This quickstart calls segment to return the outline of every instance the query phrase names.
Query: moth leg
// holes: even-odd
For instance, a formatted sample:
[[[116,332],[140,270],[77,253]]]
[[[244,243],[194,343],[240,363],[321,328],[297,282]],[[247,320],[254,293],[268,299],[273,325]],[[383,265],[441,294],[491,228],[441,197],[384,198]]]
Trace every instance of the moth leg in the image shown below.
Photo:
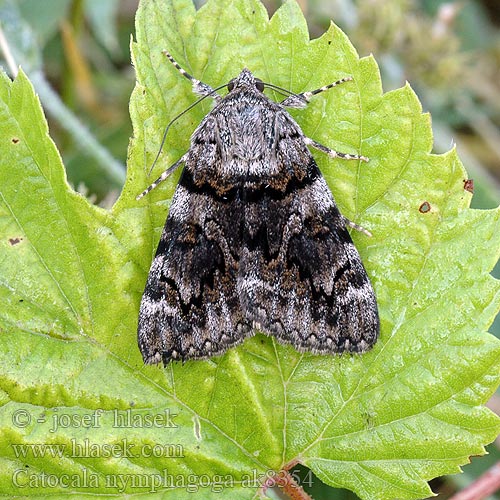
[[[370,160],[367,157],[355,154],[351,154],[343,153],[333,150],[307,137],[304,137],[305,144],[313,147],[325,153],[332,158],[341,158],[347,160],[359,160],[367,162]]]
[[[170,61],[178,71],[192,83],[193,88],[193,92],[198,95],[208,97],[213,97],[217,101],[221,99],[221,96],[210,86],[198,80],[184,70],[177,62],[170,53],[165,50],[164,49],[163,53]]]
[[[296,108],[302,108],[306,106],[309,102],[311,97],[327,90],[345,82],[354,80],[352,77],[348,76],[337,81],[319,88],[312,91],[308,91],[297,94],[294,94],[281,101],[280,104],[287,107]]]
[[[313,147],[325,153],[332,158],[336,158],[336,157],[348,160],[354,159],[368,162],[370,160],[368,158],[360,155],[349,154],[338,152],[327,147],[305,136],[304,142],[308,145]],[[346,218],[343,214],[342,216],[346,225],[358,231],[363,233],[371,238],[372,235],[369,231]]]
[[[372,234],[368,230],[357,224],[351,221],[346,217],[342,215],[341,215],[344,220],[345,225],[346,225],[364,234],[369,237],[372,237]]]
[[[159,178],[155,180],[152,184],[136,197],[136,200],[139,200],[159,185],[163,181],[183,163],[187,160],[187,152],[175,163],[162,173]]]

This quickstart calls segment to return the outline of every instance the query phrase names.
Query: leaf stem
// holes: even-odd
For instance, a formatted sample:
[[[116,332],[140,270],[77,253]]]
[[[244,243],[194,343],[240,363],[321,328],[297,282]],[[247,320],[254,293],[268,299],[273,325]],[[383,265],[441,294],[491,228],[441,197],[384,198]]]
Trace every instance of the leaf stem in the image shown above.
[[[96,162],[111,180],[123,186],[125,179],[125,167],[111,155],[108,150],[101,145],[84,125],[80,121],[64,104],[57,93],[55,92],[47,81],[42,71],[36,70],[28,75],[39,95],[44,107],[47,111],[71,136],[77,143],[80,150],[93,157]]]
[[[265,493],[267,489],[277,486],[292,500],[313,500],[313,498],[307,493],[302,488],[295,480],[286,468],[286,466],[278,472],[272,477],[268,478],[262,487],[262,493]]]
[[[476,480],[463,490],[453,496],[448,500],[481,500],[488,497],[500,489],[500,461],[499,461],[489,469]]]
[[[15,60],[2,28],[0,24],[0,49],[3,53],[8,67],[10,71],[14,78],[17,76],[18,70],[16,63],[15,65]]]
[[[85,152],[93,158],[110,180],[122,186],[125,180],[125,167],[109,153],[109,151],[100,144],[90,132],[81,122],[64,104],[59,96],[50,85],[41,69],[37,68],[33,68],[29,71],[29,63],[25,69],[28,76],[39,96],[44,107],[51,116],[68,132],[78,145],[79,149]],[[18,65],[16,61],[7,38],[1,26],[0,27],[0,49],[3,54],[12,77],[15,78],[18,73]]]

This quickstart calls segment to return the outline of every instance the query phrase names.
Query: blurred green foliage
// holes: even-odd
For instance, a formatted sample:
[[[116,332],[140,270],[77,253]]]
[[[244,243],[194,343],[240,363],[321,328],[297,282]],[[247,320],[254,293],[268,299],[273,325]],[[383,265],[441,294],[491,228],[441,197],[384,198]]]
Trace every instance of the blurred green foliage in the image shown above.
[[[17,66],[22,66],[32,81],[46,111],[52,136],[64,158],[69,180],[75,187],[107,206],[116,198],[125,178],[125,163],[129,138],[132,132],[128,111],[128,102],[135,80],[129,52],[130,38],[134,31],[134,17],[138,1],[52,0],[46,3],[35,0],[0,0],[0,25],[6,39],[3,49],[4,67],[12,76]]]
[[[436,0],[298,0],[309,21],[311,37],[319,36],[333,19],[347,34],[362,56],[373,53],[380,67],[386,91],[402,86],[408,80],[419,96],[425,110],[432,113],[436,152],[442,152],[455,145],[476,187],[472,207],[491,208],[498,206],[500,169],[500,3],[496,0],[445,1]],[[104,206],[111,206],[123,183],[128,143],[132,132],[128,111],[128,101],[136,79],[130,63],[129,45],[138,0],[0,0],[0,26],[6,39],[0,54],[0,63],[10,74],[20,64],[31,78],[47,112],[51,134],[64,158],[69,180],[74,186]],[[500,460],[500,452],[496,443],[488,447],[490,455],[473,461],[461,476],[434,481],[432,486],[446,498],[478,477],[494,462]],[[345,500],[356,498],[351,492],[330,489],[303,468],[300,473],[311,482],[310,492],[318,500],[322,498]],[[266,0],[265,4],[271,14],[280,6],[280,1]],[[500,322],[498,318],[490,330],[500,337]],[[67,126],[70,118],[75,120],[74,126]],[[500,268],[493,273],[500,278]]]

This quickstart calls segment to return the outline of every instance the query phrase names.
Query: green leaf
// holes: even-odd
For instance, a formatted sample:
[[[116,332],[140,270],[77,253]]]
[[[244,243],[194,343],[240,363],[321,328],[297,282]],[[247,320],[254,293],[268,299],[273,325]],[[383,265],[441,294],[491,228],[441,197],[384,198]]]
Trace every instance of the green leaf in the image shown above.
[[[454,150],[442,156],[430,154],[432,143],[430,121],[409,86],[383,96],[377,66],[372,58],[360,59],[344,34],[334,24],[320,39],[309,41],[306,23],[296,3],[288,2],[269,21],[264,7],[255,0],[211,0],[197,12],[189,0],[142,1],[137,16],[137,41],[132,46],[138,82],[130,106],[134,128],[127,182],[111,213],[96,207],[70,189],[32,87],[21,72],[14,84],[5,76],[0,77],[0,169],[0,299],[0,493],[7,495],[43,495],[140,493],[171,498],[191,498],[195,489],[205,498],[253,498],[267,474],[299,460],[327,484],[353,490],[363,499],[418,499],[430,495],[427,479],[455,472],[499,433],[499,419],[482,406],[499,383],[500,342],[486,332],[500,306],[499,282],[489,275],[500,250],[499,211],[469,210],[470,193],[464,190],[465,172]],[[219,358],[160,367],[144,366],[136,342],[138,304],[176,182],[172,177],[139,203],[134,197],[162,170],[179,158],[189,147],[189,136],[210,106],[199,105],[175,123],[169,133],[163,155],[151,178],[147,175],[168,122],[195,100],[188,83],[161,54],[167,48],[187,71],[213,86],[225,83],[246,66],[264,80],[297,92],[315,88],[350,74],[355,80],[314,98],[308,108],[294,113],[307,135],[331,147],[371,157],[369,164],[333,160],[315,155],[343,213],[372,232],[372,239],[356,232],[353,236],[377,292],[382,324],[381,338],[372,351],[364,355],[334,357],[303,354],[259,334]]]

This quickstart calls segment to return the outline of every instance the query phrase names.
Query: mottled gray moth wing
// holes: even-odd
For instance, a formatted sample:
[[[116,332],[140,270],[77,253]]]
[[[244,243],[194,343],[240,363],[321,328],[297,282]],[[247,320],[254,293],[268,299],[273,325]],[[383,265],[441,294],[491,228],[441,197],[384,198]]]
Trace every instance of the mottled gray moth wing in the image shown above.
[[[220,166],[220,161],[214,159],[212,153],[217,147],[215,140],[215,129],[207,118],[198,130],[198,134],[187,156],[186,165],[173,198],[170,210],[148,278],[140,308],[138,339],[140,349],[146,363],[167,363],[171,360],[200,359],[223,353],[229,348],[240,343],[254,332],[242,311],[236,289],[239,243],[235,239],[234,229],[242,225],[243,209],[242,202],[236,197],[221,203],[216,195],[217,183],[214,178],[207,178],[203,174]]]
[[[318,353],[365,352],[375,343],[379,332],[379,321],[375,295],[358,253],[345,226],[344,219],[339,212],[329,189],[303,139],[299,127],[287,113],[277,111],[273,121],[262,121],[263,128],[272,128],[276,135],[276,154],[267,161],[277,163],[261,173],[259,183],[246,191],[243,241],[238,278],[238,293],[247,319],[263,332],[274,336],[282,343],[292,344],[297,350]]]

